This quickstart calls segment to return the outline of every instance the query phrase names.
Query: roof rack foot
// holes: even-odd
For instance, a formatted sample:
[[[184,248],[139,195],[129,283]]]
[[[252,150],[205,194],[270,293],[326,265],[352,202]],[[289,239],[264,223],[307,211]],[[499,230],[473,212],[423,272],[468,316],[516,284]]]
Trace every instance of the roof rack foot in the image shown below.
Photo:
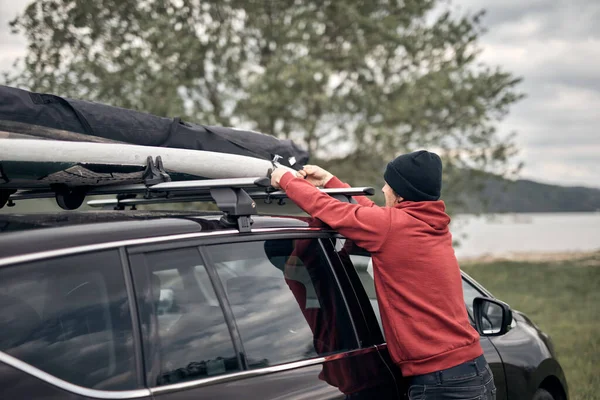
[[[118,194],[116,197],[117,202],[114,206],[113,210],[117,211],[121,211],[125,210],[125,205],[121,203],[121,200],[128,199],[134,199],[138,196],[137,195],[133,193],[121,193],[123,194]],[[135,205],[134,205],[130,208],[133,210],[135,209]]]
[[[225,227],[236,228],[242,233],[251,231],[251,226],[253,223],[252,219],[248,216],[233,217],[229,215],[225,215],[219,220]]]
[[[211,188],[210,193],[220,210],[225,214],[221,221],[225,226],[237,226],[240,232],[249,232],[251,229],[252,221],[249,215],[257,214],[256,204],[246,191],[240,188]]]

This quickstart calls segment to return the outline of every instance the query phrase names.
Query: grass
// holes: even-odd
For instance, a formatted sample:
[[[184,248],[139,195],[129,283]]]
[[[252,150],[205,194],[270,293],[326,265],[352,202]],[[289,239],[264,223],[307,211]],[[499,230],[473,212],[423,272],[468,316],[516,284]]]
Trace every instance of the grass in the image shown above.
[[[497,261],[482,263],[475,262],[462,265],[462,269],[483,285],[497,297],[510,304],[512,308],[524,312],[543,330],[550,335],[555,346],[558,358],[566,374],[571,400],[600,399],[600,253],[577,259],[539,262]]]

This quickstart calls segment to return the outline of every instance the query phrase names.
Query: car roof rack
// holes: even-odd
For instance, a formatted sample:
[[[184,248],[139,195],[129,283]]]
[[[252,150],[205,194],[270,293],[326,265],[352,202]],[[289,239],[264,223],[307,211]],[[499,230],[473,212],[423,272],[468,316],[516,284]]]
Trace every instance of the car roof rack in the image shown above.
[[[89,187],[67,187],[66,185],[56,184],[44,189],[35,189],[9,190],[0,188],[0,209],[4,206],[13,206],[15,201],[40,198],[55,198],[59,206],[67,211],[79,208],[88,196],[116,194],[116,199],[91,200],[86,203],[92,207],[111,207],[116,210],[124,210],[126,206],[134,209],[136,205],[190,202],[214,202],[223,213],[221,222],[228,227],[235,227],[241,232],[250,232],[252,223],[251,216],[257,214],[255,199],[262,199],[268,204],[276,200],[281,206],[287,196],[285,192],[270,187],[270,177],[261,177],[172,181],[164,169],[159,156],[155,162],[149,156],[148,166],[144,174],[144,183],[136,184],[123,184]],[[320,190],[341,201],[352,202],[352,196],[374,195],[374,189],[369,187],[359,187],[357,188],[336,188]]]
[[[214,201],[210,193],[200,193],[196,192],[182,195],[174,195],[170,194],[166,197],[161,198],[157,197],[153,198],[138,197],[132,196],[119,196],[114,199],[89,200],[86,205],[97,208],[114,207],[117,209],[123,209],[126,207],[134,207],[138,205],[142,205],[168,203],[174,203],[197,202]],[[328,194],[341,201],[349,202],[352,196],[370,196],[374,194],[374,189],[370,187],[353,187],[349,188],[341,188],[319,189],[322,192]],[[255,190],[248,190],[248,188],[244,188],[249,197],[255,200],[262,199],[267,204],[271,204],[275,199],[282,205],[285,203],[281,200],[288,198],[287,194],[283,191]]]

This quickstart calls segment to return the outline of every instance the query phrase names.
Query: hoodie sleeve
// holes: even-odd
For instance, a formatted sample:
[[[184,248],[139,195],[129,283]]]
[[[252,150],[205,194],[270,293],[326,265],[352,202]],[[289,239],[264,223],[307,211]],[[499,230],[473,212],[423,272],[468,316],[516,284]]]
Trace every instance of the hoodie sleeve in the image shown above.
[[[299,207],[312,216],[322,221],[343,235],[352,240],[368,251],[377,252],[385,241],[391,225],[389,210],[381,207],[372,207],[359,204],[352,204],[339,201],[322,192],[303,179],[297,178],[290,173],[286,173],[281,179],[280,184],[287,194]]]
[[[325,186],[327,188],[347,188],[352,187],[348,184],[343,182],[334,176]],[[367,207],[375,207],[378,205],[372,201],[365,196],[353,196],[354,199],[360,204]]]

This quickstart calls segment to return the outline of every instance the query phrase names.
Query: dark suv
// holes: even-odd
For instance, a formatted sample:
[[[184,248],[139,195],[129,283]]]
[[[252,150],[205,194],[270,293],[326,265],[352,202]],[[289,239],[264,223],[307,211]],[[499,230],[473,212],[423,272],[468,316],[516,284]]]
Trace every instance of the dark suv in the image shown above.
[[[298,217],[253,216],[250,230],[228,224],[219,213],[102,210],[35,214],[0,214],[0,399],[9,399],[269,399],[396,399],[405,397],[405,381],[390,359],[382,330],[370,267],[370,255],[316,220]],[[568,399],[564,374],[554,355],[549,338],[521,313],[512,312],[466,274],[462,276],[465,305],[481,335],[481,343],[494,374],[498,399]]]

